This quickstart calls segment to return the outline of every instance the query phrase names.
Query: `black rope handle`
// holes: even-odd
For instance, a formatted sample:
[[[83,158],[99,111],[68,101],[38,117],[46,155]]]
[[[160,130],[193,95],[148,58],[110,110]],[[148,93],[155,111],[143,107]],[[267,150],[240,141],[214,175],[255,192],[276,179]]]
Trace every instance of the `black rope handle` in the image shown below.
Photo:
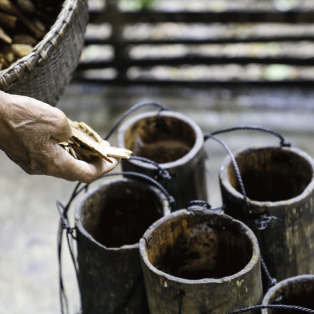
[[[210,210],[221,215],[224,211],[225,206],[223,205],[220,207],[216,208],[212,208],[212,207],[207,201],[203,200],[193,200],[188,203],[187,210],[190,211],[202,209],[203,210]]]
[[[105,138],[103,139],[108,140],[109,138],[113,133],[119,126],[123,121],[126,118],[132,113],[138,109],[144,107],[151,106],[159,108],[159,111],[167,111],[169,110],[167,107],[163,106],[158,103],[151,101],[146,101],[139,103],[130,108],[118,121],[109,132]]]
[[[154,178],[157,180],[162,179],[166,180],[170,180],[171,179],[171,175],[170,174],[167,170],[162,168],[159,164],[154,161],[153,160],[142,157],[136,156],[132,156],[128,159],[131,160],[138,161],[147,163],[152,165],[157,168],[158,173],[156,177]]]
[[[62,262],[61,258],[62,254],[62,248],[63,230],[67,229],[67,241],[69,246],[69,242],[68,237],[70,233],[73,237],[73,232],[69,233],[70,228],[68,218],[67,216],[68,210],[73,200],[76,196],[79,188],[82,183],[78,182],[75,187],[71,195],[70,199],[65,207],[59,202],[57,202],[57,206],[60,216],[60,220],[59,224],[57,240],[58,246],[58,252],[59,274],[59,294],[61,313],[64,314],[64,304],[66,308],[66,313],[69,313],[68,303],[63,282],[62,273]],[[76,263],[74,262],[75,270],[76,268]],[[76,271],[76,277],[78,281],[77,273]],[[73,260],[72,256],[71,254],[72,262]],[[70,247],[70,252],[72,251]]]
[[[240,126],[219,130],[204,136],[204,141],[207,141],[208,139],[212,139],[220,143],[225,149],[228,153],[231,159],[240,188],[242,194],[244,198],[245,205],[247,210],[249,210],[249,204],[247,196],[241,175],[239,169],[238,165],[233,154],[229,148],[225,143],[225,142],[220,139],[218,139],[215,135],[228,132],[239,130],[255,130],[264,132],[269,133],[276,136],[280,138],[280,142],[281,146],[289,147],[292,145],[284,139],[282,135],[275,131],[271,129],[265,127],[245,125],[246,126]],[[278,220],[278,218],[270,215],[262,214],[255,220],[256,227],[260,230],[265,230],[270,221],[274,220]]]
[[[297,311],[309,313],[314,314],[314,310],[306,308],[300,306],[288,305],[255,305],[257,306],[253,306],[245,308],[230,312],[226,313],[227,314],[236,314],[248,312],[255,310],[262,309],[268,309],[266,308],[275,309],[295,310]],[[184,300],[185,293],[182,289],[179,294],[179,303],[178,314],[182,314],[183,298]]]
[[[243,313],[255,310],[261,309],[265,309],[269,308],[272,309],[276,309],[295,310],[314,314],[314,310],[298,306],[290,305],[258,305],[250,307],[249,307],[230,312],[226,314],[234,314]]]
[[[249,307],[226,313],[227,314],[236,314],[248,312],[260,309],[268,309],[266,308],[275,309],[294,310],[302,312],[314,314],[314,310],[306,308],[300,306],[290,305],[283,305],[279,304],[281,305],[257,305]],[[181,290],[179,294],[179,303],[178,314],[182,314],[182,310],[184,295],[185,297],[185,292]]]
[[[241,191],[244,198],[246,208],[248,209],[249,207],[249,203],[247,199],[247,196],[243,182],[238,165],[234,156],[232,152],[226,144],[225,142],[210,134],[206,136],[205,141],[208,139],[212,139],[221,144],[227,152],[229,155],[234,168],[237,179],[240,186]]]
[[[60,301],[61,313],[64,314],[64,306],[66,309],[66,313],[69,313],[68,308],[68,303],[63,281],[62,272],[62,259],[61,261],[63,231],[66,230],[67,241],[71,257],[75,270],[77,281],[79,285],[78,274],[78,268],[73,251],[71,242],[70,237],[75,240],[76,239],[73,233],[76,228],[71,228],[69,222],[67,214],[70,207],[74,199],[83,191],[87,191],[90,184],[96,181],[107,177],[120,175],[128,177],[133,177],[145,180],[161,190],[165,196],[172,210],[176,209],[175,208],[175,201],[174,199],[163,186],[154,179],[144,174],[133,172],[122,172],[120,173],[114,173],[106,174],[98,178],[92,182],[85,185],[81,187],[81,183],[80,182],[76,185],[66,206],[63,206],[58,200],[56,204],[58,211],[60,215],[60,219],[58,233],[58,252],[59,274],[59,295]]]
[[[241,130],[250,130],[259,131],[271,134],[278,137],[280,140],[280,145],[284,147],[291,147],[291,143],[286,141],[283,136],[279,133],[271,129],[264,127],[253,125],[242,125],[244,126],[239,126],[218,130],[209,134],[204,136],[204,140],[207,140],[207,137],[212,135],[216,135],[229,132]]]
[[[277,281],[275,278],[271,277],[271,276],[268,269],[266,264],[261,254],[260,258],[261,266],[262,270],[263,270],[268,282],[267,285],[268,283],[268,289],[276,285]]]
[[[228,153],[231,159],[240,187],[242,193],[244,198],[246,208],[249,209],[249,202],[248,202],[246,193],[242,178],[240,172],[238,165],[234,156],[232,152],[226,144],[225,142],[220,139],[219,139],[212,135],[208,135],[207,139],[212,139],[216,141],[222,145]],[[269,287],[275,284],[277,280],[271,277],[265,262],[264,261],[264,260],[261,255],[261,262],[262,270],[263,270],[268,281],[268,285]],[[269,220],[264,220],[262,225],[261,230],[265,229],[270,220],[271,220],[276,217],[269,216]],[[260,221],[256,218],[255,223],[257,223]]]

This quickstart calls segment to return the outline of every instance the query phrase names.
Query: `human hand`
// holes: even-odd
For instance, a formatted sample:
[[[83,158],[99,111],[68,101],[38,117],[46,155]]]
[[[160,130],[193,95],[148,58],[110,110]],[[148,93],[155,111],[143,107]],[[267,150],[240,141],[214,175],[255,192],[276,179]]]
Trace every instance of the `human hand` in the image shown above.
[[[27,174],[47,175],[62,178],[71,181],[78,181],[88,183],[102,175],[114,169],[121,159],[111,158],[114,163],[110,163],[103,159],[95,156],[88,162],[77,160],[60,147],[59,143],[66,141],[72,136],[72,130],[64,113],[58,109],[37,100],[28,97],[8,94],[0,91],[0,149],[4,151],[8,157],[23,169]],[[103,142],[109,146],[111,145],[107,142]]]

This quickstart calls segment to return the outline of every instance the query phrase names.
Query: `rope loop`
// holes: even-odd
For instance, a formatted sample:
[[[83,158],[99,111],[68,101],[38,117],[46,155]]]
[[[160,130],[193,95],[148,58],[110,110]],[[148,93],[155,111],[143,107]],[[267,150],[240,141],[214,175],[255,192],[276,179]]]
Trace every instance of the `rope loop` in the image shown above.
[[[269,308],[272,309],[291,310],[309,313],[314,314],[314,310],[298,306],[290,305],[257,305],[255,306],[249,307],[230,312],[226,314],[236,314],[248,312],[261,309],[265,309]]]
[[[208,135],[204,136],[204,140],[206,141],[208,139],[212,139],[221,144],[227,152],[230,157],[232,163],[234,168],[235,172],[240,188],[241,192],[243,196],[245,205],[248,212],[249,207],[249,203],[247,197],[245,188],[243,182],[238,165],[236,160],[232,152],[229,148],[225,142],[211,134]]]
[[[264,127],[260,126],[252,125],[241,125],[243,126],[238,126],[224,129],[213,132],[211,134],[207,135],[204,136],[205,141],[210,135],[216,135],[229,132],[241,130],[250,130],[259,131],[271,134],[279,138],[280,140],[280,145],[283,147],[291,147],[291,143],[286,141],[283,136],[279,133],[269,128]]]
[[[138,161],[150,164],[157,168],[157,173],[155,177],[153,178],[156,179],[158,181],[169,181],[173,178],[172,177],[169,172],[169,171],[161,167],[160,166],[159,164],[154,161],[147,158],[136,156],[132,156],[128,159],[131,160]]]
[[[76,236],[74,234],[75,229],[76,231],[75,227],[71,228],[68,224],[65,229],[66,229],[68,235],[72,235],[71,236],[73,240],[77,240]]]
[[[174,198],[170,195],[169,194],[168,201],[168,202],[171,208],[174,209],[175,207],[176,202]]]
[[[211,210],[215,212],[215,213],[222,214],[224,213],[225,205],[220,206],[222,207],[215,208],[211,208]]]
[[[272,280],[268,282],[268,287],[270,288],[276,285],[277,284],[277,280],[274,278],[272,278]]]
[[[283,139],[280,143],[281,146],[284,147],[291,147],[291,143],[284,140]]]
[[[274,286],[277,282],[277,280],[270,275],[269,271],[265,262],[262,256],[260,257],[261,267],[262,271],[263,271],[268,283],[268,288],[270,288]]]
[[[106,140],[110,139],[109,138],[124,120],[126,118],[132,113],[140,108],[144,107],[148,107],[148,106],[152,107],[156,107],[160,110],[158,112],[164,111],[168,111],[169,109],[166,107],[155,102],[151,101],[146,101],[139,103],[130,108],[118,121],[112,128],[104,139]]]
[[[64,314],[64,306],[66,309],[66,313],[68,313],[68,303],[67,298],[64,287],[62,275],[62,264],[61,260],[62,244],[63,231],[66,230],[66,237],[72,261],[76,272],[77,282],[79,282],[78,277],[78,268],[77,264],[69,237],[76,240],[74,233],[76,229],[75,227],[71,228],[67,216],[68,211],[73,201],[82,191],[87,192],[90,185],[90,183],[85,185],[81,187],[80,181],[75,187],[68,202],[66,206],[63,206],[58,200],[56,203],[58,211],[59,211],[60,219],[58,235],[58,250],[59,272],[59,295],[60,301],[61,313]],[[165,196],[168,202],[170,208],[173,210],[175,209],[175,200],[167,191],[162,185],[152,178],[144,174],[133,172],[123,172],[121,173],[112,173],[104,175],[93,181],[94,182],[98,180],[106,177],[122,175],[127,176],[135,177],[139,179],[143,179],[148,182],[160,189]]]
[[[207,210],[211,209],[211,205],[206,201],[202,200],[193,200],[188,203],[188,206],[187,210],[192,210],[201,208],[203,210]]]

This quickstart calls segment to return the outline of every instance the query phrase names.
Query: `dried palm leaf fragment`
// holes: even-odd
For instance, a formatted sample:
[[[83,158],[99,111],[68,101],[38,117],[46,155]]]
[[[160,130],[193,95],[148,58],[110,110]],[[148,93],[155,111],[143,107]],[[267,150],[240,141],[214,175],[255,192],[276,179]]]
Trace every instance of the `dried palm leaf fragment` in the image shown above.
[[[108,157],[123,158],[128,159],[132,153],[132,151],[122,148],[113,147],[109,147],[105,146],[102,138],[89,126],[83,122],[78,122],[72,121],[68,119],[70,125],[72,129],[72,136],[70,140],[72,143],[63,142],[59,144],[65,149],[68,148],[73,155],[72,149],[74,150],[74,154],[80,159],[84,159],[84,155],[97,155],[105,159],[109,162],[113,162]]]

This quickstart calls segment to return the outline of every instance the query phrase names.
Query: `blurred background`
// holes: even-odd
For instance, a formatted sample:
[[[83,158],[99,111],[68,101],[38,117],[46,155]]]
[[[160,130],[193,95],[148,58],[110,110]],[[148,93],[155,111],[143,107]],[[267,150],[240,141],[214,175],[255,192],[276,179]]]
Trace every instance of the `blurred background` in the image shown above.
[[[84,50],[76,72],[57,105],[72,120],[86,122],[104,137],[121,115],[133,105],[144,100],[152,100],[190,117],[200,126],[204,133],[236,125],[253,124],[269,127],[283,134],[292,144],[314,156],[314,2],[309,0],[89,0],[90,22],[87,28]],[[55,204],[56,200],[66,203],[76,183],[48,177],[27,176],[0,151],[0,184],[1,188],[0,211],[0,313],[21,314],[52,314],[60,312],[58,288],[57,233],[59,218]],[[208,177],[209,202],[215,207],[222,205],[217,175],[226,151],[216,143],[206,142]],[[279,145],[276,138],[255,132],[239,132],[221,136],[233,151],[254,145]],[[69,299],[70,313],[79,313],[79,296],[74,271],[64,242],[63,262],[65,286]],[[115,133],[110,140],[111,144],[116,145]],[[73,206],[68,216],[73,217]]]

